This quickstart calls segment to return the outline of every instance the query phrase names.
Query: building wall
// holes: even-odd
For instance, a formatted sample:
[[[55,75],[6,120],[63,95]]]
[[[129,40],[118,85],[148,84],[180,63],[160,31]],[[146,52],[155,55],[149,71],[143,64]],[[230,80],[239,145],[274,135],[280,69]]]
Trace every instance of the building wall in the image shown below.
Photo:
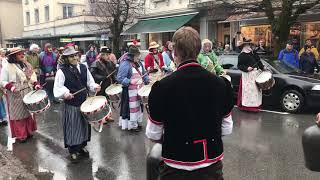
[[[146,8],[146,14],[151,14],[164,11],[170,11],[174,10],[185,9],[188,7],[189,1],[190,0],[146,0],[145,6]]]
[[[23,30],[23,22],[22,9],[21,0],[1,0],[0,3],[0,26],[1,24],[0,31],[0,35],[1,39],[0,46],[5,48],[7,44],[11,44],[9,42],[5,41],[5,39],[9,39],[15,37],[21,37]]]
[[[28,0],[28,4],[25,4],[26,0],[23,0],[23,9],[24,31],[24,36],[35,35],[53,35],[73,33],[74,34],[88,32],[91,30],[83,27],[86,22],[93,23],[95,22],[95,17],[85,15],[85,12],[89,12],[89,5],[88,0],[39,0],[35,2],[34,0]],[[73,15],[74,17],[63,19],[63,5],[67,5],[73,5]],[[46,21],[45,16],[45,7],[49,5],[49,21]],[[39,9],[39,23],[35,23],[35,9]],[[30,14],[30,25],[27,24],[27,19],[26,14],[28,11]],[[75,27],[75,29],[69,28],[70,27]]]

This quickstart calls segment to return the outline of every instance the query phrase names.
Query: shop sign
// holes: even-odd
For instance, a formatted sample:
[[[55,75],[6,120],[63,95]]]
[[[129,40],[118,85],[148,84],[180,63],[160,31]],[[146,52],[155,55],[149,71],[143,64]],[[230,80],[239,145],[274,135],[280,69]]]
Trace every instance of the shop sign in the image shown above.
[[[72,38],[60,38],[60,42],[64,43],[68,43],[72,42]]]

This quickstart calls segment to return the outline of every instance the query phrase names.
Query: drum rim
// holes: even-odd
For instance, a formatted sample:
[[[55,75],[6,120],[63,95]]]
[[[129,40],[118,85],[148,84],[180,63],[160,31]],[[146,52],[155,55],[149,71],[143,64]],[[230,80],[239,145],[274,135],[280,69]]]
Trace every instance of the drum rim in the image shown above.
[[[28,105],[31,105],[40,104],[40,102],[48,98],[48,96],[45,90],[39,89],[41,90],[33,90],[26,94],[23,98],[23,102]],[[43,92],[41,91],[45,92],[46,96],[45,94],[45,97],[40,100],[40,101],[32,103],[26,103],[25,100],[26,96],[31,93],[36,91],[41,92]]]
[[[112,114],[112,110],[110,106],[109,105],[109,110],[106,116],[103,117],[103,118],[96,121],[88,121],[89,123],[94,122],[99,122],[103,120],[107,120],[108,117],[110,117],[108,116]],[[85,115],[89,115],[91,114],[87,114]],[[103,109],[102,107],[101,111]]]
[[[121,93],[122,91],[122,85],[120,84],[112,84],[105,89],[105,93],[108,95],[116,95]],[[107,90],[111,89],[112,86],[112,88],[115,87],[121,87],[119,88],[120,92],[114,94],[108,93],[107,94]]]
[[[141,97],[148,97],[151,91],[152,87],[152,85],[150,84],[146,85],[145,85],[141,87],[138,91],[138,95]],[[150,91],[148,95],[139,95],[142,93],[140,93],[143,88],[145,88],[146,87],[150,87]]]
[[[88,112],[86,112],[82,111],[82,107],[85,101],[81,104],[80,109],[80,110],[83,114],[88,115],[95,114],[93,113],[100,112],[108,103],[108,99],[107,101],[106,97],[102,96],[96,96],[94,97],[90,97],[93,98],[101,98],[101,97],[105,98],[105,103],[100,107],[95,110]],[[87,98],[86,102],[88,100]]]
[[[32,111],[28,110],[29,112],[37,114],[44,112],[50,108],[51,106],[50,100],[47,105],[47,106],[40,110],[36,111]]]

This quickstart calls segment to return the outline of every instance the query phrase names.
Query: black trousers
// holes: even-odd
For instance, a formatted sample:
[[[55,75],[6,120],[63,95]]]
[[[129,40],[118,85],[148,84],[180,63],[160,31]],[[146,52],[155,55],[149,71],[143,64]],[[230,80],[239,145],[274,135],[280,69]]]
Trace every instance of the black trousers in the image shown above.
[[[83,143],[78,145],[68,146],[69,153],[72,154],[79,153],[87,144],[87,142],[85,142]]]
[[[221,161],[218,162],[208,167],[199,169],[198,170],[190,171],[182,170],[173,168],[164,164],[160,165],[160,180],[224,180],[223,175],[223,165]]]

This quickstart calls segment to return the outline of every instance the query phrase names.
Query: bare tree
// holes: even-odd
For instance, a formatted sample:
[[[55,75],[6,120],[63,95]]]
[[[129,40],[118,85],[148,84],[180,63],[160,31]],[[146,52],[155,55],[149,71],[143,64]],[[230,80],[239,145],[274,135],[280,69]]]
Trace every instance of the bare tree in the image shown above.
[[[284,47],[288,39],[290,32],[290,27],[296,23],[300,15],[305,13],[309,10],[320,4],[320,0],[260,0],[256,1],[234,0],[222,0],[219,2],[230,8],[232,5],[233,9],[232,13],[241,13],[260,12],[264,12],[268,19],[272,32],[273,36],[272,40],[274,49],[274,55],[276,56],[279,52],[282,47]]]
[[[95,15],[98,25],[98,31],[110,31],[112,35],[112,45],[113,51],[118,58],[121,54],[120,49],[121,34],[126,26],[132,24],[136,18],[144,14],[144,8],[145,0],[90,0],[91,9]]]

